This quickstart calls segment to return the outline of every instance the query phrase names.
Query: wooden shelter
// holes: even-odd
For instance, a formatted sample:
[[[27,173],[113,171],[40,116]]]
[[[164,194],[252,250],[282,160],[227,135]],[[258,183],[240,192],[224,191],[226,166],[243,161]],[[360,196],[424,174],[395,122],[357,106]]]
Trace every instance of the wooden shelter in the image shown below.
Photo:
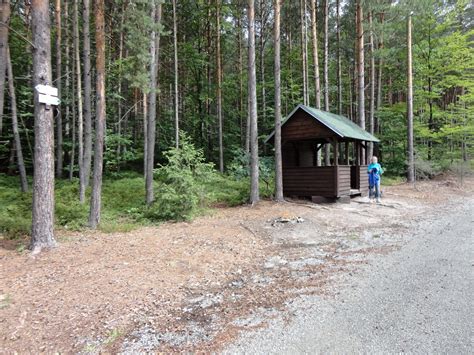
[[[367,161],[367,142],[379,142],[378,139],[345,117],[316,109],[303,105],[298,105],[282,123],[281,135],[282,141],[283,191],[285,196],[338,198],[364,194],[368,192]],[[330,164],[324,165],[324,149],[321,149],[326,145],[330,145]],[[274,132],[266,139],[266,143],[273,142]],[[318,162],[318,151],[321,151],[322,161]]]

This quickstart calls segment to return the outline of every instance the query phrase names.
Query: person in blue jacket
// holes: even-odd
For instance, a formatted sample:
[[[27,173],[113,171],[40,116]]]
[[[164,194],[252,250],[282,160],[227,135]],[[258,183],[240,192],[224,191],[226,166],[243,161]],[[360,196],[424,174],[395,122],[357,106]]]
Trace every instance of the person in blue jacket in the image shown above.
[[[381,174],[383,174],[383,170],[381,166],[378,162],[377,156],[372,156],[371,163],[368,167],[369,189],[369,198],[371,203],[375,197],[377,203],[380,203],[381,192],[380,187]]]

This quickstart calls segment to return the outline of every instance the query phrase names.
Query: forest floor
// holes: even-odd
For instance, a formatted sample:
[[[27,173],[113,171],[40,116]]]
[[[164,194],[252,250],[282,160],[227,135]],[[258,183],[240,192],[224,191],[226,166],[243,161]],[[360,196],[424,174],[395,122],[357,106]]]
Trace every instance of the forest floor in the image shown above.
[[[33,256],[0,238],[0,353],[51,352],[79,353],[155,351],[219,351],[243,330],[265,327],[267,321],[277,315],[301,295],[330,295],[337,291],[338,279],[367,265],[367,255],[386,254],[401,247],[418,221],[433,215],[429,213],[443,208],[445,201],[474,194],[474,179],[465,179],[462,188],[457,177],[447,176],[427,182],[418,182],[415,187],[405,184],[384,188],[383,204],[370,204],[366,198],[356,198],[349,204],[313,204],[306,201],[295,201],[279,204],[264,200],[255,207],[245,206],[218,209],[189,223],[165,223],[157,227],[146,227],[125,233],[79,232],[57,231],[58,248]]]

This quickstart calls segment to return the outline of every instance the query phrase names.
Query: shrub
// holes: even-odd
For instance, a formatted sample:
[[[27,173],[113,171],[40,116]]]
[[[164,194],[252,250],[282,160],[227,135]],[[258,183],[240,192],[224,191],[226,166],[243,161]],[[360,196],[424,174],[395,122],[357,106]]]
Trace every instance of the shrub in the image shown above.
[[[205,197],[204,181],[211,178],[215,173],[213,170],[213,164],[207,163],[205,161],[204,155],[201,149],[196,149],[189,139],[185,134],[180,133],[180,144],[179,148],[172,148],[164,154],[167,161],[166,165],[160,165],[158,169],[155,169],[155,174],[161,183],[156,192],[156,200],[144,213],[145,217],[151,220],[187,220],[191,218],[198,207],[204,205]]]

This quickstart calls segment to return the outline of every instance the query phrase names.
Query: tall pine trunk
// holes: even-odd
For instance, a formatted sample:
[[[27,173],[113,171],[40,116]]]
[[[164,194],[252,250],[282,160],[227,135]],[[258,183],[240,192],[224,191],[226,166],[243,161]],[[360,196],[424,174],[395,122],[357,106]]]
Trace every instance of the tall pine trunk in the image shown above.
[[[364,74],[364,42],[363,23],[362,25],[363,18],[362,13],[361,0],[357,0],[356,7],[356,31],[357,67],[357,79],[358,87],[357,91],[358,105],[357,104],[358,112],[358,123],[361,128],[365,129],[365,102],[364,85],[365,81]],[[364,165],[365,163],[365,152],[362,148],[362,155],[361,164]]]
[[[175,140],[176,148],[180,147],[179,146],[179,113],[178,80],[178,59],[177,36],[177,25],[176,4],[176,0],[173,0],[173,34],[174,56],[174,104],[175,126]]]
[[[21,189],[22,193],[28,191],[28,185],[25,166],[24,162],[22,149],[18,126],[18,121],[17,106],[13,72],[10,53],[8,46],[7,48],[7,73],[9,85],[10,99],[12,122],[12,127],[14,138],[18,169],[20,174]]]
[[[329,16],[329,7],[328,0],[324,0],[324,110],[328,112],[330,111],[329,96],[329,77],[328,68],[329,52],[328,54],[329,45],[328,40],[329,42],[328,22]],[[324,152],[325,158],[325,165],[328,166],[330,165],[330,144],[325,144]]]
[[[157,78],[159,47],[159,38],[160,34],[154,29],[151,34],[150,39],[150,53],[151,57],[150,68],[150,82],[151,84],[148,102],[149,104],[147,126],[148,124],[146,142],[147,147],[146,176],[146,201],[147,205],[151,205],[154,200],[153,179],[154,155],[156,135],[156,110]],[[153,0],[151,17],[155,24],[160,24],[161,20],[161,1],[156,4]]]
[[[218,123],[219,155],[219,169],[222,174],[224,171],[224,165],[223,142],[223,129],[222,106],[222,73],[221,60],[220,27],[220,12],[221,0],[216,0],[216,34],[217,32],[216,41],[216,55],[217,77],[217,109]]]
[[[248,39],[248,68],[249,82],[248,86],[249,96],[249,109],[250,131],[250,170],[251,180],[250,203],[253,205],[259,201],[259,169],[258,146],[258,134],[257,111],[256,82],[255,51],[255,11],[254,0],[248,0],[248,22],[249,26]]]
[[[85,182],[84,159],[84,149],[83,118],[83,106],[82,91],[81,68],[80,54],[79,27],[79,19],[78,0],[74,0],[74,24],[73,28],[74,36],[74,51],[76,75],[77,112],[78,121],[77,123],[78,155],[79,177],[80,182],[79,191],[80,202],[85,203],[85,188],[86,190]]]
[[[53,110],[51,106],[40,103],[38,94],[35,89],[34,102],[34,112],[35,122],[34,127],[35,139],[33,190],[32,215],[31,246],[33,253],[40,252],[42,248],[50,248],[56,245],[54,237],[54,143]],[[33,86],[42,85],[51,85],[52,81],[49,0],[32,0],[32,34],[34,46],[33,51]]]
[[[315,83],[315,96],[316,108],[319,109],[321,108],[321,92],[320,83],[319,60],[318,49],[317,26],[317,7],[316,0],[311,0],[311,14],[312,34],[313,56],[314,75]]]
[[[414,154],[414,147],[413,124],[413,84],[412,61],[412,25],[411,14],[408,14],[407,19],[407,164],[407,170],[407,180],[409,183],[413,183],[415,179]]]
[[[61,0],[55,0],[55,11],[56,33],[56,84],[58,91],[58,96],[61,97],[62,95],[62,59],[61,44],[62,38],[61,15]],[[63,139],[62,116],[61,108],[58,106],[56,113],[56,174],[57,178],[62,178],[63,166]]]
[[[372,11],[369,11],[368,17],[369,25],[369,31],[370,65],[370,89],[369,112],[369,132],[374,135],[374,126],[375,104],[375,82],[376,78],[375,73],[376,68],[375,67],[374,44],[373,28],[372,17]],[[368,142],[368,155],[370,159],[373,155],[373,142]]]
[[[306,73],[307,65],[307,57],[305,39],[305,0],[300,0],[300,11],[301,33],[301,45],[302,67],[303,89],[303,104],[306,105],[308,104],[307,99],[308,94],[307,91],[308,86],[307,81],[307,71]]]
[[[89,220],[89,226],[94,229],[100,224],[101,208],[101,197],[102,181],[103,159],[103,152],[106,116],[105,80],[105,43],[104,8],[104,0],[95,0],[95,25],[96,31],[95,35],[96,43],[96,92],[97,96],[96,121],[96,135],[94,148],[94,160],[92,190]]]
[[[342,83],[342,71],[341,48],[341,40],[340,7],[340,0],[336,0],[336,18],[337,34],[336,32],[337,38],[337,92],[338,110],[338,114],[341,115],[343,114],[343,109],[342,105],[343,101],[342,88],[343,84]]]
[[[7,55],[6,52],[8,45],[8,27],[10,16],[10,0],[2,0],[0,3],[0,21],[3,25],[0,25],[0,136],[2,135],[3,127],[4,96],[5,86],[6,60]]]
[[[275,0],[274,29],[274,69],[275,91],[275,133],[274,137],[275,157],[275,201],[283,201],[283,191],[282,168],[281,134],[281,83],[280,78],[281,74],[280,57],[280,0]]]
[[[84,183],[85,187],[89,186],[90,180],[92,153],[92,121],[91,117],[92,113],[91,104],[92,89],[91,84],[90,34],[90,0],[83,0],[83,60],[84,92],[84,105],[83,109],[84,119],[84,158],[83,156]]]

